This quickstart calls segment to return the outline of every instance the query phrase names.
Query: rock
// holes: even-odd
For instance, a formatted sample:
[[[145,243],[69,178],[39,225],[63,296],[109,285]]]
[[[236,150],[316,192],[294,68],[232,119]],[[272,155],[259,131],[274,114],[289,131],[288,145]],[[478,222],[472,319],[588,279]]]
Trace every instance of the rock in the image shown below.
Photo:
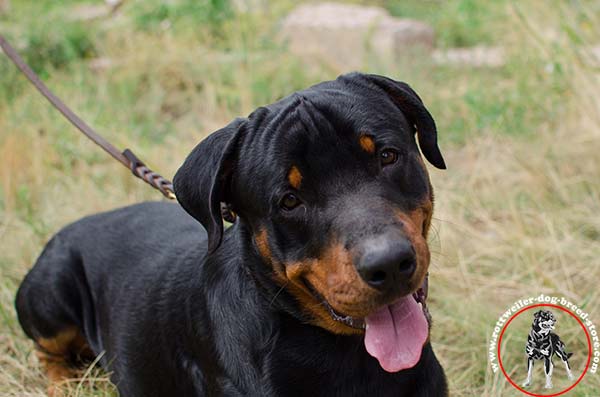
[[[505,51],[500,47],[474,46],[476,47],[462,48],[454,48],[442,50],[435,50],[432,54],[433,61],[440,65],[462,66],[477,67],[489,67],[493,68],[505,66],[506,58]]]
[[[434,47],[434,30],[426,24],[418,21],[394,18],[384,9],[379,7],[329,3],[301,5],[295,9],[283,20],[281,33],[284,39],[288,41],[290,50],[296,54],[304,56],[315,56],[342,69],[356,69],[363,65],[368,56],[389,57],[398,57],[409,48],[417,47],[429,51]]]
[[[9,0],[0,0],[0,15],[8,15],[10,8],[10,4]]]

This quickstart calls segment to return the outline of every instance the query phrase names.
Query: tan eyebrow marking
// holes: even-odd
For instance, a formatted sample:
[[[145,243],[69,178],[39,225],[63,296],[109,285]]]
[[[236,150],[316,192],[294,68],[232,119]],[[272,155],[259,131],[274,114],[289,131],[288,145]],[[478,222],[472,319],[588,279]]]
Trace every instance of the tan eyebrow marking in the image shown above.
[[[288,180],[291,186],[296,189],[299,189],[302,181],[303,176],[302,175],[299,170],[296,166],[292,166],[288,174]]]
[[[367,135],[361,135],[359,139],[360,147],[361,145],[362,149],[366,151],[367,153],[372,154],[375,152],[375,143],[372,137],[371,137]]]

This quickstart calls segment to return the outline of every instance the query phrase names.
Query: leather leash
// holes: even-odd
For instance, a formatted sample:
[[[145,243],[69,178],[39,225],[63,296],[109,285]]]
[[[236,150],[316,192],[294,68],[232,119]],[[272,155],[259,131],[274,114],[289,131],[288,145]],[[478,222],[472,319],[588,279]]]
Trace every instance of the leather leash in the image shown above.
[[[97,133],[64,104],[59,98],[55,96],[24,61],[2,35],[0,35],[0,46],[8,57],[38,90],[64,117],[87,137],[125,166],[130,169],[133,174],[161,192],[167,199],[176,199],[172,183],[168,180],[148,168],[131,150],[127,149],[121,152]]]

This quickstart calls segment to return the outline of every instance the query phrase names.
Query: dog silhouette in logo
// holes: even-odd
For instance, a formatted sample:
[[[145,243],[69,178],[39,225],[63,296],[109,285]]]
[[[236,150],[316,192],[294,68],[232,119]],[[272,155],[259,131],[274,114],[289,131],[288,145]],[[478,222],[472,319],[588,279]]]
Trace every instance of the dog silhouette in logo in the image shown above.
[[[544,366],[546,377],[546,381],[545,388],[552,388],[552,376],[554,365],[552,360],[554,355],[558,355],[565,365],[568,378],[572,380],[573,376],[568,360],[574,353],[567,353],[564,344],[556,333],[551,332],[555,327],[557,320],[552,312],[544,310],[540,310],[535,313],[532,328],[527,338],[526,351],[528,357],[527,362],[528,373],[527,378],[523,383],[523,387],[527,387],[531,384],[533,368],[535,360],[544,360]]]

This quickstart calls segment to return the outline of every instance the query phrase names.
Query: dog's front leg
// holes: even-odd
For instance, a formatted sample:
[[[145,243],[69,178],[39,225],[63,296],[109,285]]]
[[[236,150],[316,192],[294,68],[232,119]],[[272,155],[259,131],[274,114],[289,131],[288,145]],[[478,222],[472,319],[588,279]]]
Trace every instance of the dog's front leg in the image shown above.
[[[522,384],[523,387],[526,387],[530,385],[531,384],[533,367],[534,366],[534,362],[533,358],[529,357],[528,358],[527,364],[528,370],[527,377],[525,381]]]
[[[546,376],[546,381],[545,388],[549,389],[553,387],[551,377],[552,377],[553,367],[553,363],[550,357],[546,357],[544,363],[545,372]]]
[[[572,373],[569,363],[567,359],[563,359],[562,361],[564,362],[567,371],[567,375],[569,380],[573,380],[574,379],[574,375]]]

